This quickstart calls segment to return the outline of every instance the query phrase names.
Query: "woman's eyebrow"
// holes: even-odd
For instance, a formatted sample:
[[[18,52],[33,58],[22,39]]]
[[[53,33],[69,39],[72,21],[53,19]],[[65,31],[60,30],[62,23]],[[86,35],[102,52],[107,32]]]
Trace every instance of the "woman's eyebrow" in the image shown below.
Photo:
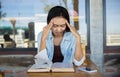
[[[66,23],[64,24],[60,24],[62,25],[66,25]],[[57,25],[59,24],[54,24],[54,23],[52,24]]]

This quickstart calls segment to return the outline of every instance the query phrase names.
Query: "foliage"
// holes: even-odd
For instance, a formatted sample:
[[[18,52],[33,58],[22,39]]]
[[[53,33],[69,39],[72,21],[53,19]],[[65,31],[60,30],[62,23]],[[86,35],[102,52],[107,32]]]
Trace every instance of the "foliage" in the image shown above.
[[[6,16],[6,13],[4,13],[1,11],[2,5],[1,1],[0,4],[0,20],[1,18]]]
[[[50,9],[51,8],[55,5],[52,4],[48,4],[50,5],[46,5],[44,8],[45,13],[49,13],[48,12]]]

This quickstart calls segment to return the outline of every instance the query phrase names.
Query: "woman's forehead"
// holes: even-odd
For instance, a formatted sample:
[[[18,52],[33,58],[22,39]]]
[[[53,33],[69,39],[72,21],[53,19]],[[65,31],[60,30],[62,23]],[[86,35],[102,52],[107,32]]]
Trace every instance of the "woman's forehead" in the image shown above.
[[[57,17],[53,18],[54,25],[55,24],[65,24],[66,20],[65,18],[61,17]]]

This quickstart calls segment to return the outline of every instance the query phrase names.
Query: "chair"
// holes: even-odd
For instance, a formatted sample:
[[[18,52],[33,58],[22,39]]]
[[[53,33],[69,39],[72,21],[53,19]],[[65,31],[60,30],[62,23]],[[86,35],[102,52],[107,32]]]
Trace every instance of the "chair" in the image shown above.
[[[86,46],[83,42],[82,44],[82,48],[83,54],[86,60]]]
[[[86,54],[86,45],[83,43],[82,42],[82,47],[83,55],[85,58],[83,65],[87,65]]]

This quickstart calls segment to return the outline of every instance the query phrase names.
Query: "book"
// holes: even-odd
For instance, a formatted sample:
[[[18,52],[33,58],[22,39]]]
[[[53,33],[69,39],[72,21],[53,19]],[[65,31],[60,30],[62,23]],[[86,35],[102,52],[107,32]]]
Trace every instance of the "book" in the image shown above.
[[[56,62],[57,63],[47,64],[48,63],[40,64],[33,64],[28,70],[28,72],[74,72],[73,64],[66,63]]]
[[[79,70],[89,73],[97,72],[97,70],[95,69],[90,68],[86,67],[80,67],[76,69]]]

